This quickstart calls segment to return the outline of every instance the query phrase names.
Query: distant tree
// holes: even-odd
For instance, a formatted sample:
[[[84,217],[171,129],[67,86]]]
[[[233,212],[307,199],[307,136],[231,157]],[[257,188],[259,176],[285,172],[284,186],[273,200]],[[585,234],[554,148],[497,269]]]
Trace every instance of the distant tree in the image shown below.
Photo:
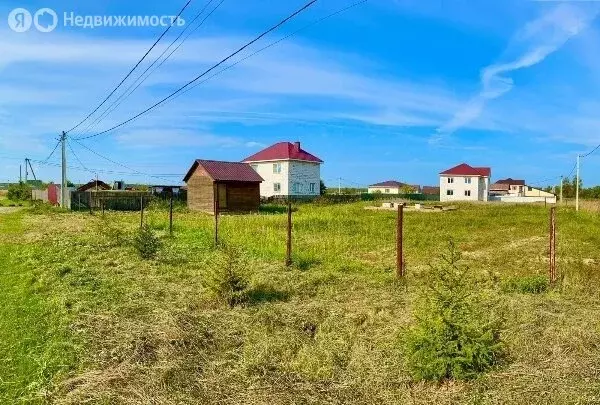
[[[327,189],[327,188],[323,180],[320,180],[320,195],[324,195],[326,193]]]
[[[399,189],[399,193],[402,194],[411,194],[416,192],[416,188],[413,186],[405,184]]]
[[[32,199],[32,188],[26,183],[21,182],[17,184],[12,184],[8,187],[8,191],[7,196],[9,200],[18,201],[24,201]]]
[[[75,187],[75,185],[72,181],[68,180],[67,181],[67,187]]]

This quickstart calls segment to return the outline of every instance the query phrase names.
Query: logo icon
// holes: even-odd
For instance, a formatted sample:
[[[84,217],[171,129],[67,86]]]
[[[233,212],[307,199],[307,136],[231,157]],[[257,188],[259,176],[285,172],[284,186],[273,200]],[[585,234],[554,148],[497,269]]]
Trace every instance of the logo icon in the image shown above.
[[[8,22],[9,26],[12,30],[16,32],[21,33],[28,31],[31,27],[32,23],[32,17],[31,13],[27,10],[23,8],[16,8],[10,12],[8,18]]]
[[[34,15],[33,20],[34,24],[38,30],[43,33],[47,33],[53,31],[56,27],[58,23],[58,17],[55,11],[49,8],[42,8],[37,11]]]

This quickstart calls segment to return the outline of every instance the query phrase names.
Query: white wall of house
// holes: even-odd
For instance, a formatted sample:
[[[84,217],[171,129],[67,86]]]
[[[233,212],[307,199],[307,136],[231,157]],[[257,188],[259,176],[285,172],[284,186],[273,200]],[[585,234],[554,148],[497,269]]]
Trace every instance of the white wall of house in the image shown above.
[[[473,176],[440,175],[440,201],[488,201],[489,183],[489,177]]]
[[[551,193],[532,187],[528,186],[524,186],[524,196],[529,197],[549,197],[547,198],[555,197],[555,195]]]
[[[396,187],[368,187],[368,193],[374,193],[393,194],[400,194],[400,189]]]
[[[320,193],[320,164],[311,162],[296,161],[290,160],[282,160],[278,161],[252,162],[250,164],[264,180],[260,186],[260,193],[262,197],[283,196],[318,196]]]

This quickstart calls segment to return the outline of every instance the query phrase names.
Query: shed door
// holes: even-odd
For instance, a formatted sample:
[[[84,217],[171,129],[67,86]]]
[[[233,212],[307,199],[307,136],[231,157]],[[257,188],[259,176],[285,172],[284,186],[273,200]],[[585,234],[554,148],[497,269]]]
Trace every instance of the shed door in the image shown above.
[[[219,208],[222,209],[226,209],[227,207],[227,191],[226,184],[218,184],[218,200]]]

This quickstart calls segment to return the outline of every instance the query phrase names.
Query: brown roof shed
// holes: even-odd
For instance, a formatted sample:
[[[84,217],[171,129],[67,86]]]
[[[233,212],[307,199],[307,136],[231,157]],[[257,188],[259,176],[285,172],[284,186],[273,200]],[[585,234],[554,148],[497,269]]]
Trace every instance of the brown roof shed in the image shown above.
[[[184,179],[187,184],[188,194],[188,209],[198,211],[202,211],[214,214],[216,210],[220,212],[245,212],[258,211],[260,203],[260,184],[264,179],[247,163],[206,160],[195,160]]]

